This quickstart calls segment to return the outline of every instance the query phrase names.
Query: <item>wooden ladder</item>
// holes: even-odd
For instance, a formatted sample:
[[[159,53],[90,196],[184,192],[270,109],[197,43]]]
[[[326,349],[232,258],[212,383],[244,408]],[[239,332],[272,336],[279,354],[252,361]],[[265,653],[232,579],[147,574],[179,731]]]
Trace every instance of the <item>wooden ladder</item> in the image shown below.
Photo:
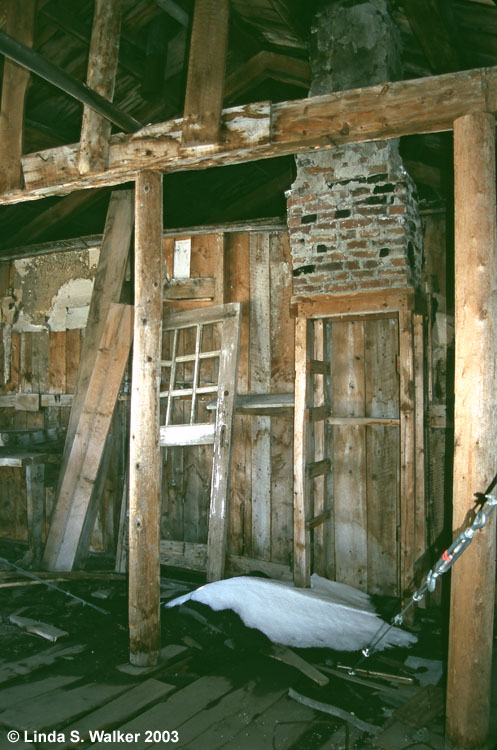
[[[326,507],[325,477],[331,470],[331,459],[325,456],[325,421],[330,414],[325,377],[330,375],[330,364],[324,360],[324,321],[320,319],[314,320],[299,316],[296,320],[295,335],[295,371],[294,444],[294,584],[300,587],[310,587],[311,566],[316,573],[324,574],[326,562],[325,546],[326,542],[325,521],[330,518],[330,508]]]

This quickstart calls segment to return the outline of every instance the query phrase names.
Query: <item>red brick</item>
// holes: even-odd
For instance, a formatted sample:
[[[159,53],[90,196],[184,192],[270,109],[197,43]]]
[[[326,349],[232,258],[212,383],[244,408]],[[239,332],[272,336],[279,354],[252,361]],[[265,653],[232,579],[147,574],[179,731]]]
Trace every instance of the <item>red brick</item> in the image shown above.
[[[371,223],[368,219],[360,219],[354,218],[352,219],[347,219],[339,221],[339,226],[347,229],[352,228],[357,228],[367,226]]]
[[[379,288],[383,287],[386,288],[389,286],[381,279],[372,279],[358,282],[358,286],[365,289],[368,288]]]
[[[367,240],[356,240],[347,243],[347,247],[350,249],[362,249],[367,248],[368,244]]]
[[[378,253],[376,249],[372,249],[368,250],[358,250],[354,252],[353,253],[353,257],[356,258],[373,258],[377,257]]]
[[[402,215],[406,213],[406,206],[402,205],[394,205],[389,207],[389,213],[392,215]]]
[[[343,291],[348,291],[353,290],[357,288],[357,284],[354,282],[347,282],[349,283],[341,284],[332,284],[331,286],[332,290],[336,292]]]
[[[362,206],[355,208],[355,213],[364,216],[377,216],[385,213],[385,207],[381,206]]]

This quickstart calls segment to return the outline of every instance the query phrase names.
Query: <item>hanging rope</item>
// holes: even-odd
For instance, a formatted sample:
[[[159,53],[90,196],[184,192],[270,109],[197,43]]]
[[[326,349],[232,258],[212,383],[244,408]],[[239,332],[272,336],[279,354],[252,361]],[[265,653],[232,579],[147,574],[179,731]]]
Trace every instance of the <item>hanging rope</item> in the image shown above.
[[[484,528],[491,514],[497,506],[497,495],[487,494],[478,496],[479,502],[483,503],[481,508],[476,514],[473,522],[461,532],[449,548],[444,551],[442,555],[427,575],[425,581],[418,590],[414,592],[410,600],[403,610],[393,618],[390,624],[384,622],[367,647],[362,650],[362,655],[353,667],[349,670],[349,674],[353,674],[360,665],[375,652],[378,644],[394,626],[402,625],[406,612],[417,602],[422,600],[427,591],[431,592],[435,590],[438,578],[450,569],[473,540],[475,532]],[[491,483],[491,489],[496,485],[496,479]]]

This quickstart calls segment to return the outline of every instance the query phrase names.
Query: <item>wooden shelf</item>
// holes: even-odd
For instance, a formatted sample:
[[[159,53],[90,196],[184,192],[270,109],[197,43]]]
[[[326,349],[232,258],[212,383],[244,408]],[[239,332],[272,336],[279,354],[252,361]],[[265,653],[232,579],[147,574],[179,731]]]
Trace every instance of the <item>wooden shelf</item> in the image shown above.
[[[235,413],[256,416],[281,416],[293,413],[294,403],[294,393],[270,393],[268,394],[255,394],[237,395],[235,401]],[[215,399],[208,404],[207,409],[214,410],[218,401]]]

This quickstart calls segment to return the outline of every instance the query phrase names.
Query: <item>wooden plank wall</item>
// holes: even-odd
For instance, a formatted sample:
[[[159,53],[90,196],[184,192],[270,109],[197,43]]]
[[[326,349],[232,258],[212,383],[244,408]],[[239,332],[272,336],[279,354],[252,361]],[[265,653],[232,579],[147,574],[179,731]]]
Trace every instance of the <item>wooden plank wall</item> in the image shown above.
[[[396,536],[399,508],[399,427],[360,423],[365,418],[399,418],[399,385],[396,365],[398,350],[398,327],[396,318],[367,318],[328,322],[328,343],[331,366],[330,392],[329,397],[333,418],[347,418],[347,424],[332,424],[328,442],[332,465],[332,477],[327,487],[333,510],[334,543],[328,546],[328,576],[370,592],[396,595],[398,591],[398,569]]]
[[[242,302],[242,322],[238,387],[238,393],[293,392],[294,372],[293,338],[294,323],[289,313],[292,280],[289,243],[286,233],[227,233],[222,243],[217,235],[197,235],[191,238],[191,277],[218,277],[217,268],[223,268],[224,302]],[[290,565],[292,551],[293,485],[292,461],[293,421],[290,415],[270,417],[235,415],[228,548],[228,553]],[[206,543],[212,446],[171,449],[164,461],[163,482],[162,535],[164,539]],[[165,239],[164,246],[166,276],[172,277],[173,239]],[[175,308],[214,304],[213,300],[166,303]],[[224,258],[219,257],[224,247]]]

